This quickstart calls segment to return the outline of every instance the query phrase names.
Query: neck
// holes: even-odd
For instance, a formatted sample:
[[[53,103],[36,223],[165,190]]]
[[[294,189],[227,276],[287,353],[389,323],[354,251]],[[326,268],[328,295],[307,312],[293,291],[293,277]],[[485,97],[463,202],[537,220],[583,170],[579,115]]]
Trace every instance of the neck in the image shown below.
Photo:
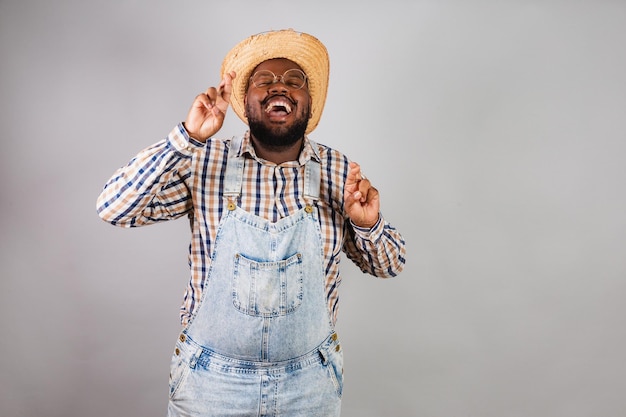
[[[265,144],[258,140],[252,135],[250,137],[256,153],[258,157],[274,163],[278,165],[285,162],[297,160],[301,152],[303,144],[303,139],[299,139],[293,144],[282,146],[273,146]]]

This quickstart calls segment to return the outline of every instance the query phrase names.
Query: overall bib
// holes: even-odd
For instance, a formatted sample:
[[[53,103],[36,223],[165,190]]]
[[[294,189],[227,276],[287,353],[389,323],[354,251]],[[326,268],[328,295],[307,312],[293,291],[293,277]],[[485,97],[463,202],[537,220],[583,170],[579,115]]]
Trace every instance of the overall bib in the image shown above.
[[[224,210],[215,240],[211,264],[200,304],[189,324],[181,333],[177,342],[171,365],[168,417],[277,416],[328,417],[339,416],[343,381],[342,372],[342,352],[328,311],[323,260],[322,238],[315,204],[319,198],[321,167],[317,161],[311,160],[305,165],[304,185],[306,206],[294,214],[273,223],[243,210],[236,203],[241,192],[245,158],[237,155],[242,138],[231,141],[224,183]]]

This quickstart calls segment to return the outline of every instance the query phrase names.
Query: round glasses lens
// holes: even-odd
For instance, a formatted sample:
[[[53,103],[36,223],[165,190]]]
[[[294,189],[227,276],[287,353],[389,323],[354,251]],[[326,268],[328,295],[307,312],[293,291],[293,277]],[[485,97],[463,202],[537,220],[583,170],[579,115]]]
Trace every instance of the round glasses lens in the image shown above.
[[[292,69],[287,71],[283,74],[282,79],[284,84],[291,88],[298,89],[303,87],[306,81],[306,77],[304,73],[297,69]]]
[[[254,85],[258,88],[265,87],[272,84],[274,81],[274,74],[269,71],[263,70],[255,73],[252,77],[252,81]]]

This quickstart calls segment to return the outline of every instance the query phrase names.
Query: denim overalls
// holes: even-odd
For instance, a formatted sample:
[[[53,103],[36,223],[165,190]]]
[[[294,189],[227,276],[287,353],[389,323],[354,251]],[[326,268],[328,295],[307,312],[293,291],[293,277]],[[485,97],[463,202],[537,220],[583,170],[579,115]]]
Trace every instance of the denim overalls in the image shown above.
[[[306,207],[294,214],[273,223],[243,210],[236,204],[241,191],[245,158],[237,155],[242,138],[234,138],[229,149],[224,188],[224,210],[215,240],[211,264],[201,302],[189,324],[180,335],[172,358],[168,417],[189,416],[285,416],[328,417],[339,416],[343,381],[342,370],[343,363],[342,352],[328,312],[323,261],[322,238],[315,204],[319,198],[321,167],[314,159],[306,163],[304,180]]]

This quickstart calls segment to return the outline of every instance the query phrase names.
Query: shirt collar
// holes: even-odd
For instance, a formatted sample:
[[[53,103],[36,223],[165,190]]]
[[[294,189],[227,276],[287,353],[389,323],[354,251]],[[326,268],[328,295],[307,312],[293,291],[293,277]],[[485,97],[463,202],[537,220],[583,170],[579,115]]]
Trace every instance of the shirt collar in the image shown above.
[[[310,159],[321,163],[321,159],[317,147],[305,134],[303,148],[298,158],[298,163],[301,165],[305,165]],[[244,136],[240,148],[238,152],[238,156],[247,156],[255,159],[261,163],[261,159],[257,156],[250,137],[250,133],[248,130]]]

